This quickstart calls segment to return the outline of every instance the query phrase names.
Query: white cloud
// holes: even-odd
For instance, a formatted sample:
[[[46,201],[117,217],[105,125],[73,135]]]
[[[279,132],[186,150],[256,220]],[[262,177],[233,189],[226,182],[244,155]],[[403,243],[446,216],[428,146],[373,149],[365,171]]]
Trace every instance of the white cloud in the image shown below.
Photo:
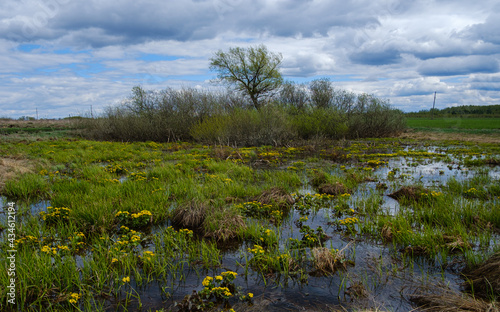
[[[494,0],[476,1],[429,0],[416,2],[395,0],[376,1],[276,0],[271,1],[215,0],[157,1],[107,0],[4,0],[0,4],[0,114],[25,115],[36,105],[59,118],[92,105],[98,108],[127,96],[132,86],[142,84],[150,88],[163,88],[167,86],[196,85],[207,86],[209,59],[216,50],[264,43],[272,51],[282,53],[284,57],[282,71],[288,77],[300,77],[307,80],[323,76],[346,77],[343,81],[335,81],[336,85],[357,92],[372,93],[383,98],[389,98],[394,105],[406,110],[428,107],[429,95],[436,91],[440,93],[439,105],[474,104],[497,104],[500,97],[499,67],[500,53],[500,8]],[[141,56],[151,54],[177,59],[144,61]],[[27,48],[23,44],[34,45]]]

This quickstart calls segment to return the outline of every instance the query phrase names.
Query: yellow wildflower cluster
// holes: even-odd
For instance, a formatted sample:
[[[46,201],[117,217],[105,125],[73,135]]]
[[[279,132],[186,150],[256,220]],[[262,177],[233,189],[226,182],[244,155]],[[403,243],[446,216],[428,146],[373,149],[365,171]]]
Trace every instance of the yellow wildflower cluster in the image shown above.
[[[165,189],[161,188],[157,188],[159,189],[155,189],[150,193],[153,194],[156,192],[161,191],[165,191]]]
[[[126,253],[127,249],[131,249],[138,245],[141,241],[142,240],[141,235],[141,233],[134,230],[132,230],[125,226],[121,226],[120,229],[124,234],[123,233],[117,241],[116,241],[112,250],[119,252]]]
[[[229,297],[233,295],[231,294],[230,290],[226,287],[215,287],[211,289],[212,293],[216,293],[214,294],[225,297]]]
[[[130,174],[130,179],[134,181],[143,181],[147,180],[147,176],[146,172],[141,171],[139,172],[134,172]]]
[[[317,242],[317,238],[316,237],[309,234],[305,234],[303,237],[303,240],[308,244],[312,244],[316,242]]]
[[[208,276],[203,280],[202,284],[204,287],[208,287],[212,282],[214,279],[212,277]]]
[[[76,304],[77,302],[81,297],[81,295],[77,293],[71,293],[69,297],[71,299],[67,300],[72,304]]]
[[[434,198],[439,197],[443,195],[442,192],[432,191],[429,193],[421,193],[421,196],[429,197],[433,197]]]
[[[53,247],[50,247],[46,245],[41,248],[42,253],[43,252],[49,254],[57,254],[57,248]]]
[[[123,278],[122,277],[122,282],[125,283],[129,283],[130,281],[130,277],[128,276]]]
[[[60,250],[66,251],[70,251],[69,247],[64,245],[59,245],[56,247]]]
[[[473,197],[478,196],[480,195],[480,191],[473,187],[474,188],[471,188],[465,191],[464,194],[467,196]]]
[[[144,251],[142,257],[143,261],[151,261],[155,255],[153,252],[149,251]]]
[[[359,220],[359,219],[355,217],[351,217],[349,218],[344,219],[340,220],[339,219],[339,223],[342,225],[347,225],[354,224],[360,221]]]
[[[265,252],[262,246],[256,245],[254,245],[254,248],[248,248],[247,250],[254,255],[264,254]]]
[[[119,164],[110,164],[106,166],[104,170],[107,172],[121,174],[127,173],[128,171],[123,165]]]
[[[131,214],[131,217],[134,218],[139,218],[143,216],[152,216],[152,213],[150,211],[146,210],[143,210],[138,213]]]
[[[115,215],[115,217],[120,217],[118,216],[124,215],[128,216],[131,214],[127,211],[118,211]]]
[[[121,182],[117,179],[116,178],[112,179],[105,178],[105,179],[98,181],[98,183],[103,183],[101,184],[109,183],[113,183],[117,184]]]
[[[189,229],[179,229],[179,231],[178,232],[182,234],[188,235],[189,236],[193,235],[193,231]]]
[[[27,236],[19,238],[20,239],[15,240],[15,244],[19,245],[22,244],[30,244],[37,243],[39,242],[38,238],[35,237],[30,235],[27,235]]]
[[[238,274],[236,272],[230,271],[225,271],[227,272],[222,272],[221,275],[225,278],[226,278],[231,281],[235,279]]]
[[[226,178],[213,174],[207,174],[206,177],[213,180],[218,181],[220,181],[226,184],[228,184],[232,182],[232,179],[228,178]]]
[[[334,198],[336,196],[329,194],[321,194],[317,193],[311,196],[315,199],[326,200],[330,200]]]
[[[368,159],[367,164],[372,167],[377,167],[381,165],[387,164],[387,162],[380,160],[369,160]]]
[[[57,220],[58,219],[62,220],[68,218],[69,213],[71,210],[67,208],[63,207],[53,207],[49,206],[48,208],[47,206],[47,212],[42,211],[40,214],[41,215],[43,220],[52,222]]]
[[[51,177],[51,178],[59,174],[61,172],[57,171],[59,170],[51,172],[45,169],[43,169],[38,173],[41,175]]]
[[[280,156],[282,155],[278,152],[262,152],[264,153],[260,153],[259,156],[261,156],[263,158],[275,158]]]

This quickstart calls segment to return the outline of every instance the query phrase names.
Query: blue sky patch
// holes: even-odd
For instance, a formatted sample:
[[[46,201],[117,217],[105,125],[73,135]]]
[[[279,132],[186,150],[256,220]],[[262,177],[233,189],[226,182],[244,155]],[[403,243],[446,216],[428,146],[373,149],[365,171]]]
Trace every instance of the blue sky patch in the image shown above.
[[[148,62],[167,61],[172,61],[184,58],[182,57],[169,55],[153,54],[148,54],[144,53],[136,60],[140,60]]]
[[[30,52],[36,49],[42,48],[41,47],[41,45],[33,44],[21,44],[16,48],[20,51],[26,52]]]

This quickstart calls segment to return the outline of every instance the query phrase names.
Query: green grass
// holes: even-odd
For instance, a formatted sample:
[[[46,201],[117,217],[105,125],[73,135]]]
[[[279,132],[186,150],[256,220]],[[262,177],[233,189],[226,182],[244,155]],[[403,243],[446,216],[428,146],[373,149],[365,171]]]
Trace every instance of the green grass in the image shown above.
[[[407,123],[408,127],[419,130],[426,129],[430,129],[467,130],[489,130],[492,132],[500,131],[500,118],[453,118],[455,117],[447,118],[438,117],[434,119],[428,118],[407,118]]]

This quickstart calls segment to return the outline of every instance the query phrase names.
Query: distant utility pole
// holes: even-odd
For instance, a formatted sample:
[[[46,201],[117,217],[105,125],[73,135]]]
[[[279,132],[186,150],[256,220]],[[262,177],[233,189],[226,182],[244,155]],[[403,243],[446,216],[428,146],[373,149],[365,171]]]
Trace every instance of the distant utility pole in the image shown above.
[[[431,119],[433,119],[435,106],[436,98],[436,93],[437,93],[435,90],[434,97],[433,106],[431,115]]]
[[[40,119],[38,117],[38,111],[36,107],[36,120]]]

